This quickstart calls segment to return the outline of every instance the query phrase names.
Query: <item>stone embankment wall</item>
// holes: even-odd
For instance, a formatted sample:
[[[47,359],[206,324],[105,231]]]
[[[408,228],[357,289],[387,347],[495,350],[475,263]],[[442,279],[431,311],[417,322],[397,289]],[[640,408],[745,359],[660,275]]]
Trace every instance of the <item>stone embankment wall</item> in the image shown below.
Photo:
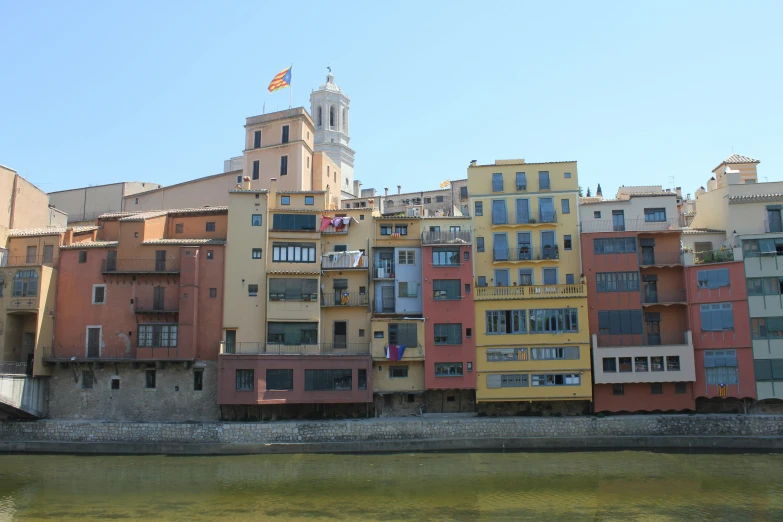
[[[611,448],[653,449],[660,448],[771,450],[783,450],[783,415],[649,415],[645,416],[548,418],[451,418],[423,417],[419,418],[250,423],[150,423],[48,420],[32,422],[0,422],[0,451],[70,452],[75,453],[144,453],[199,454],[396,451],[526,449],[578,449]]]

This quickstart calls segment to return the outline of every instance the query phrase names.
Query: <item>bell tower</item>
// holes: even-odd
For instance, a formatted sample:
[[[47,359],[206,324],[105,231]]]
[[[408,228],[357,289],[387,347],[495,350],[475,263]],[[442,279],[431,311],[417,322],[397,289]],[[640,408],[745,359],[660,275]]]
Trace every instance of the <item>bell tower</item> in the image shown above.
[[[311,93],[310,99],[311,105],[311,115],[315,123],[314,148],[316,152],[323,151],[331,160],[335,162],[340,170],[341,176],[340,186],[342,199],[356,197],[354,186],[354,178],[353,169],[355,152],[349,147],[350,137],[349,132],[350,110],[349,106],[350,100],[334,82],[330,67],[325,83]]]

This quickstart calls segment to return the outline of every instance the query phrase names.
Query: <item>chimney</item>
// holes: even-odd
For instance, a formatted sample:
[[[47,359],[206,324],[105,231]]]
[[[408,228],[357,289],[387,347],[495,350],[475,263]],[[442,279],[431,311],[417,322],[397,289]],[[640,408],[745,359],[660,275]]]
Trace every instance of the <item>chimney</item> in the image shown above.
[[[251,178],[248,176],[244,176],[243,180],[242,189],[243,190],[250,190],[251,184]]]
[[[707,184],[707,191],[713,191],[717,189],[717,182],[715,178],[716,177],[711,177]]]
[[[401,193],[401,185],[397,185],[397,194],[400,195]]]
[[[471,160],[470,163],[470,167],[476,167],[477,165],[477,160]]]
[[[277,178],[270,178],[270,184],[268,202],[268,208],[271,209],[276,208],[276,202],[277,190],[276,186]],[[328,185],[327,190],[328,192]]]
[[[675,187],[675,191],[676,191],[678,197],[682,199],[682,191],[681,187]]]
[[[384,188],[385,193],[385,197],[388,197],[389,193],[389,189],[388,188]]]

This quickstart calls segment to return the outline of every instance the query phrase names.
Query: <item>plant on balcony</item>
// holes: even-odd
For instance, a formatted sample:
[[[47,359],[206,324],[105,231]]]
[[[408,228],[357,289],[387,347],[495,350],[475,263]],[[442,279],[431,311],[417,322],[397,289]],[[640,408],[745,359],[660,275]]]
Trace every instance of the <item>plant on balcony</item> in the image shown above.
[[[537,222],[538,221],[534,218],[530,218],[528,222],[530,224],[536,224]]]

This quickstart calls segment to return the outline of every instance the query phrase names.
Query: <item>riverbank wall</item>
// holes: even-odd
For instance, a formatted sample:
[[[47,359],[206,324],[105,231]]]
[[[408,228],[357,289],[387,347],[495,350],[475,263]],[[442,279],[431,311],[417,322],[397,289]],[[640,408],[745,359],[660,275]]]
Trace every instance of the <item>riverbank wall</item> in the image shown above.
[[[457,451],[528,450],[591,450],[608,449],[722,451],[783,451],[783,415],[656,415],[605,417],[571,417],[555,418],[427,417],[328,421],[155,423],[44,420],[31,422],[0,422],[0,452],[199,455],[222,454]]]

